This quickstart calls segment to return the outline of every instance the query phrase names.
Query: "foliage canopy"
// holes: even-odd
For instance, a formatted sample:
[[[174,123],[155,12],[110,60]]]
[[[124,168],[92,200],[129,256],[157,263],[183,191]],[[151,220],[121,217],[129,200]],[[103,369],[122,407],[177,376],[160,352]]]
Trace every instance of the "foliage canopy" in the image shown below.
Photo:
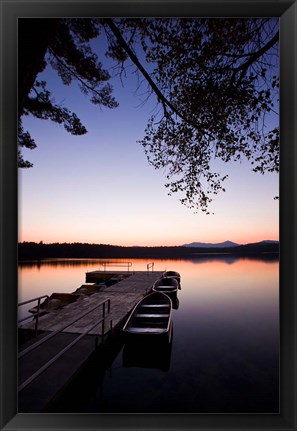
[[[157,169],[166,169],[168,194],[178,192],[182,194],[181,202],[191,208],[207,212],[213,196],[224,189],[223,184],[227,176],[216,171],[215,159],[224,161],[249,159],[255,172],[279,172],[279,131],[277,126],[270,124],[267,120],[273,116],[277,119],[279,86],[278,71],[278,21],[274,19],[239,19],[226,18],[207,19],[141,18],[135,19],[68,19],[52,20],[49,24],[55,24],[55,31],[48,34],[41,66],[33,68],[34,79],[19,111],[19,144],[31,148],[36,145],[28,133],[22,130],[21,116],[31,114],[39,118],[47,118],[64,125],[67,131],[74,134],[82,134],[87,132],[75,114],[54,104],[45,83],[36,79],[37,73],[49,63],[56,71],[67,86],[75,79],[83,92],[89,95],[91,102],[111,108],[118,106],[112,95],[112,88],[108,82],[110,77],[90,47],[89,40],[106,36],[108,44],[106,55],[116,61],[119,76],[125,75],[128,61],[132,62],[147,84],[147,96],[156,97],[157,106],[148,123],[141,141],[150,164]],[[24,162],[20,154],[20,166],[29,166],[28,162]]]

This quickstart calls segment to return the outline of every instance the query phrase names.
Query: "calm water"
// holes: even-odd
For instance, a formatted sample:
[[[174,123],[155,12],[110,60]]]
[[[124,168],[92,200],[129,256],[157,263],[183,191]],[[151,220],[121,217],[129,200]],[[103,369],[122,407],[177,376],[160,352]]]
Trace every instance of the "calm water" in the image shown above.
[[[73,412],[178,413],[278,413],[279,406],[279,262],[271,257],[262,260],[244,258],[236,259],[229,257],[206,257],[195,260],[154,260],[156,270],[175,270],[181,273],[181,288],[178,292],[179,306],[173,312],[173,339],[171,347],[165,351],[130,350],[120,340],[110,359],[94,356],[87,369],[55,405],[53,411]],[[19,302],[41,295],[56,292],[72,292],[85,281],[85,272],[100,268],[101,260],[47,260],[19,265]],[[146,264],[152,261],[131,259],[133,270],[146,270]],[[21,309],[20,316],[26,315],[26,311]]]

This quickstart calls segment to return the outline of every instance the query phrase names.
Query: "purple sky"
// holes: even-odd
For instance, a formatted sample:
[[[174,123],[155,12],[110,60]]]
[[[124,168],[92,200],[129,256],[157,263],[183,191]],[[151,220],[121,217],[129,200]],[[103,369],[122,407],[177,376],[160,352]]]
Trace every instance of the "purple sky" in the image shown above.
[[[226,184],[226,192],[216,196],[210,209],[215,215],[196,214],[180,204],[177,196],[167,196],[165,172],[157,171],[149,166],[141,144],[137,143],[144,135],[146,122],[156,105],[154,97],[141,107],[141,96],[135,94],[137,83],[135,74],[124,81],[124,89],[117,78],[110,80],[114,88],[114,95],[121,106],[112,110],[92,105],[80,91],[75,83],[69,87],[64,87],[54,71],[49,68],[42,74],[53,93],[55,100],[77,113],[89,132],[83,136],[72,136],[61,127],[51,122],[27,117],[24,121],[24,129],[28,129],[38,145],[37,149],[24,151],[24,157],[35,163],[33,168],[19,170],[19,241],[107,243],[117,245],[180,245],[191,241],[218,242],[229,240],[241,243],[260,241],[264,239],[279,239],[279,203],[272,198],[278,194],[279,179],[277,174],[262,175],[253,173],[248,163],[229,163],[215,162],[219,172],[230,174]],[[270,117],[269,122],[276,125],[278,120]]]

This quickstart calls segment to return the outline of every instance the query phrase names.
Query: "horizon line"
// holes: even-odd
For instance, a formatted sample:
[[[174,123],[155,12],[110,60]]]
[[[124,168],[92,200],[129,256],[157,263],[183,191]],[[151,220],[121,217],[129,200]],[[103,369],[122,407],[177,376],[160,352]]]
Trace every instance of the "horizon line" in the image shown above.
[[[39,245],[48,245],[61,244],[59,245],[68,244],[79,244],[83,245],[85,244],[89,245],[102,246],[121,247],[128,248],[144,248],[167,247],[189,247],[190,244],[200,243],[201,244],[214,246],[219,245],[230,242],[234,243],[234,247],[252,244],[257,244],[265,242],[272,242],[279,243],[279,239],[275,240],[276,239],[271,239],[267,240],[262,240],[244,243],[238,243],[229,240],[218,242],[191,241],[192,242],[179,245],[163,245],[165,244],[159,245],[125,245],[105,243],[98,243],[82,242],[76,241],[72,242],[62,241],[64,242],[56,241],[52,242],[36,241],[32,241],[28,240],[18,241],[18,245],[25,243],[33,243]],[[198,248],[198,246],[193,246],[194,248]],[[226,248],[230,247],[227,246]]]

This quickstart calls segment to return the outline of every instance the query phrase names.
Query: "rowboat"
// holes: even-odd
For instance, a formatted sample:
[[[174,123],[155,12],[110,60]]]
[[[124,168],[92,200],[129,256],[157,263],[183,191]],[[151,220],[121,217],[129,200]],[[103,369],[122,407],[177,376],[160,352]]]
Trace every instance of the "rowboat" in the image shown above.
[[[181,277],[179,273],[175,271],[165,271],[163,275],[163,277],[170,277],[175,278],[178,282],[179,283],[180,283]]]
[[[171,277],[162,277],[155,282],[152,288],[153,291],[167,293],[172,293],[177,292],[179,284],[178,283],[178,282],[175,278]]]
[[[126,336],[126,340],[135,340],[140,341],[165,340],[170,342],[172,329],[172,301],[168,296],[160,292],[153,292],[146,296],[135,305],[123,328],[123,331]]]
[[[181,288],[180,280],[181,282],[181,277],[179,273],[175,271],[166,271],[163,273],[163,277],[168,277],[176,279],[178,282],[178,289],[182,289]]]

